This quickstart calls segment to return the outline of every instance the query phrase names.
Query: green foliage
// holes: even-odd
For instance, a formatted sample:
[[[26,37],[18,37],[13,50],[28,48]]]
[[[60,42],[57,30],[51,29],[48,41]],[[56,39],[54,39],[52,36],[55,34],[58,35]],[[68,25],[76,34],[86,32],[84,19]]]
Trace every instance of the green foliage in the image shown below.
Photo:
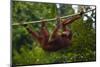
[[[39,42],[36,42],[34,38],[28,33],[24,27],[20,26],[12,26],[12,45],[13,51],[12,58],[13,64],[19,65],[36,64],[42,64],[59,63],[63,63],[76,62],[95,61],[96,59],[96,39],[95,34],[96,36],[95,30],[92,26],[93,20],[90,18],[89,17],[87,21],[82,20],[84,19],[82,18],[78,20],[77,20],[73,23],[70,26],[71,29],[73,33],[73,35],[71,47],[70,47],[66,49],[60,50],[56,52],[48,52],[44,51],[38,43]],[[22,21],[27,21],[40,20],[41,17],[46,19],[47,18],[53,18],[55,17],[57,13],[56,9],[56,5],[55,4],[39,3],[25,2],[13,1],[12,10],[12,23],[20,23]],[[65,10],[62,15],[68,15],[73,13],[73,8],[72,10],[71,5],[64,5],[63,10]],[[47,26],[50,33],[51,33],[54,28],[55,24],[56,21],[51,22],[47,23]],[[39,24],[33,24],[31,25],[33,30],[38,31],[39,29]]]

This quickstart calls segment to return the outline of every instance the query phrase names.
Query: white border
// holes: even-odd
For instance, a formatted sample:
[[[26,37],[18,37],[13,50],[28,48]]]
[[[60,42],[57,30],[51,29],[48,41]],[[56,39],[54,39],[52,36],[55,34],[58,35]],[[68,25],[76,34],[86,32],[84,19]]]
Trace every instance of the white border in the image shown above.
[[[0,0],[0,67],[10,67],[10,0]],[[100,1],[98,0],[32,0],[30,1],[35,1],[42,2],[40,1],[45,2],[49,2],[54,3],[52,2],[57,3],[62,3],[77,4],[81,4],[88,5],[86,4],[91,5],[96,5],[97,7],[97,24],[96,22],[97,30],[97,60],[96,62],[92,62],[78,63],[61,64],[47,65],[33,66],[36,67],[41,67],[39,66],[44,67],[67,67],[65,66],[70,67],[76,67],[74,66],[78,67],[82,66],[80,67],[99,67],[100,61],[100,39],[99,41],[100,35],[100,29],[99,31],[100,27],[100,3],[99,5]],[[28,1],[30,0],[26,0]],[[31,65],[30,67],[32,67]]]
[[[16,0],[19,1],[31,1],[44,2],[57,3],[63,3],[76,4],[85,4],[88,5],[86,4],[91,5],[95,5],[96,1],[94,0],[89,1],[91,0]]]
[[[0,24],[1,22],[0,27],[0,67],[8,67],[10,64],[10,60],[9,62],[10,58],[10,0],[1,0],[3,1],[0,0]]]

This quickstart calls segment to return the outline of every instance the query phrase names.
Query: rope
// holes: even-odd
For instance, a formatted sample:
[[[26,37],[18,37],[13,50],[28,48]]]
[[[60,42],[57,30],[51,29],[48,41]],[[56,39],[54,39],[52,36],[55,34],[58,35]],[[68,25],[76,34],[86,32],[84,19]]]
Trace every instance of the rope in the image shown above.
[[[34,21],[28,22],[24,22],[20,25],[24,24],[29,24],[36,23],[40,23],[41,21],[42,20],[38,21]],[[78,14],[72,14],[67,16],[59,17],[62,19],[74,16],[79,14],[81,13],[76,13]],[[43,21],[47,22],[56,20],[58,18],[54,18],[50,19],[46,19]],[[94,9],[84,12],[84,14],[91,11],[96,10]],[[19,25],[21,24],[19,23],[15,23],[11,25],[16,26],[14,25]]]

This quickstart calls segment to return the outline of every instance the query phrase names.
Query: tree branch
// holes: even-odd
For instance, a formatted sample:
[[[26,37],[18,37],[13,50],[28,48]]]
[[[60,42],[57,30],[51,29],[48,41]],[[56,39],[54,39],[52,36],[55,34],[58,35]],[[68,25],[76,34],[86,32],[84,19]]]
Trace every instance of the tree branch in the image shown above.
[[[29,22],[17,23],[12,24],[13,26],[18,25],[27,24],[40,23],[42,21],[40,20],[38,21],[33,21]],[[79,14],[81,13],[76,13],[78,14],[72,14],[67,16],[59,17],[62,19],[74,16]],[[53,21],[57,19],[58,18],[54,18],[50,19],[44,19],[45,22]],[[84,12],[84,14],[91,11],[96,10],[94,9]]]

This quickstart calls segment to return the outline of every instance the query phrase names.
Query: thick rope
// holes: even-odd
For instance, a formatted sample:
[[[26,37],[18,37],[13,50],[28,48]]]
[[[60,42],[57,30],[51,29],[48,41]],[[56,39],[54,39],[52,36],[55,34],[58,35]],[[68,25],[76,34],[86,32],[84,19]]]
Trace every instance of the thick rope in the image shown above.
[[[41,21],[37,21],[25,22],[21,23],[21,26],[23,24],[27,24],[40,23],[42,21],[40,20]],[[81,13],[76,13],[78,14],[72,14],[67,16],[59,17],[62,19],[74,16],[79,14]],[[53,21],[57,19],[58,18],[54,18],[50,19],[44,19],[45,22]],[[18,25],[20,25],[20,23],[16,23],[12,24],[13,26]],[[91,11],[96,10],[94,9],[84,12],[84,14]]]

